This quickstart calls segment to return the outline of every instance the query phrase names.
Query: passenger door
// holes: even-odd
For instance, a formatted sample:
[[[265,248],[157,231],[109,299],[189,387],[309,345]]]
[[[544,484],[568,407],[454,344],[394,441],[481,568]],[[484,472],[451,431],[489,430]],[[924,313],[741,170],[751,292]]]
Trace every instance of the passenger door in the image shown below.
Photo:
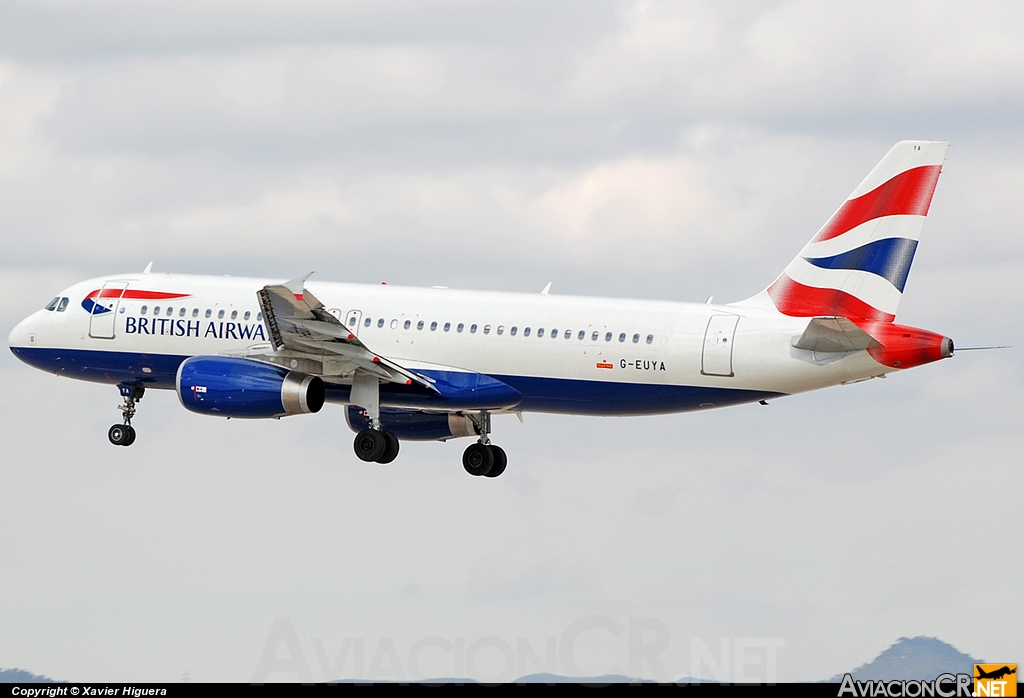
[[[736,326],[740,317],[733,315],[714,315],[709,319],[704,338],[701,373],[705,375],[724,376],[730,377],[734,375],[732,367],[733,343]]]
[[[110,339],[115,338],[115,325],[121,299],[129,284],[122,281],[115,281],[104,284],[94,301],[90,315],[89,336],[93,338]]]

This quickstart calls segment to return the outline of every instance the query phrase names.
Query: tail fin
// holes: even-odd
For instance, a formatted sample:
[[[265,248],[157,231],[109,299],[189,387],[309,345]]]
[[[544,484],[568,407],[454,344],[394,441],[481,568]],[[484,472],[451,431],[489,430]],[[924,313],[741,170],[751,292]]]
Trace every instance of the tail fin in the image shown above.
[[[777,279],[765,291],[739,304],[772,306],[785,315],[799,317],[831,316],[889,322],[894,320],[946,152],[949,143],[930,141],[902,141],[894,146]]]

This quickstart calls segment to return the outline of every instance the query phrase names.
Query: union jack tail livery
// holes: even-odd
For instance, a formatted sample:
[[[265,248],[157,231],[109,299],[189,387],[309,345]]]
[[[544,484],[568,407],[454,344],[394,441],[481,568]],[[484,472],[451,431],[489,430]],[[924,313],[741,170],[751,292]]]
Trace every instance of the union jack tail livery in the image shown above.
[[[890,322],[894,321],[948,146],[947,142],[927,141],[902,141],[894,146],[777,279],[765,291],[751,299],[752,304],[765,305],[767,300],[782,314],[795,317],[840,317],[855,320]]]

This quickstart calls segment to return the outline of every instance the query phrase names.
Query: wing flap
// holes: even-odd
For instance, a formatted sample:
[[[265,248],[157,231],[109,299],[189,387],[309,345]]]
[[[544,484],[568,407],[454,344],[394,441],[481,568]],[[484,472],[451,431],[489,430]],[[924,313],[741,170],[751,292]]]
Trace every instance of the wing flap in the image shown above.
[[[437,390],[429,379],[377,354],[364,345],[352,331],[326,310],[322,302],[304,286],[311,273],[283,284],[266,286],[257,293],[272,344],[275,352],[294,352],[301,356],[309,356],[321,362],[324,375],[342,376],[360,370],[392,383],[417,384],[436,393]]]

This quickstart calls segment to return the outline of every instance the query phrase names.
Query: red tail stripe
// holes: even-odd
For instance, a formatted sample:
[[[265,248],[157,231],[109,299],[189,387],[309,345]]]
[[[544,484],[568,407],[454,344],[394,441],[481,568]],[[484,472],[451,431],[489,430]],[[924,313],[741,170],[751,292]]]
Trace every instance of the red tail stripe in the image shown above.
[[[795,317],[835,316],[847,318],[892,322],[896,316],[877,309],[854,296],[840,290],[805,286],[784,275],[769,287],[768,293],[776,307],[783,314]]]
[[[812,242],[818,242],[834,238],[864,223],[881,217],[893,215],[927,215],[941,168],[939,165],[928,165],[911,169],[897,175],[873,190],[859,197],[847,200],[819,232]]]
[[[86,298],[90,299],[98,297],[103,298],[122,298],[128,300],[167,300],[187,297],[191,294],[182,294],[158,292],[134,290],[129,289],[124,290],[117,288],[108,288],[100,290],[96,290],[87,295]]]

